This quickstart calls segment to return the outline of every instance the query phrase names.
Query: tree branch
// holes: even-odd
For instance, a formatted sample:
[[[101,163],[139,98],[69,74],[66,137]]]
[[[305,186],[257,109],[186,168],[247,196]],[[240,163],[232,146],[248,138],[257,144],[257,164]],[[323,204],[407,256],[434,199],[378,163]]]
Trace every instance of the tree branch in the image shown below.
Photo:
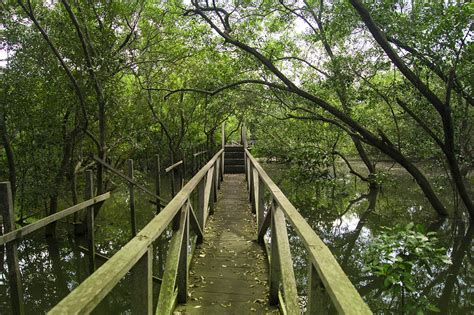
[[[163,97],[166,99],[172,95],[177,93],[188,92],[192,92],[204,94],[211,96],[213,96],[225,90],[239,86],[245,84],[258,84],[285,91],[289,91],[288,88],[282,85],[261,80],[247,79],[245,80],[237,81],[221,87],[215,90],[207,90],[191,88],[185,88],[173,90],[165,88],[144,88],[145,90],[160,91],[164,91],[169,92]]]

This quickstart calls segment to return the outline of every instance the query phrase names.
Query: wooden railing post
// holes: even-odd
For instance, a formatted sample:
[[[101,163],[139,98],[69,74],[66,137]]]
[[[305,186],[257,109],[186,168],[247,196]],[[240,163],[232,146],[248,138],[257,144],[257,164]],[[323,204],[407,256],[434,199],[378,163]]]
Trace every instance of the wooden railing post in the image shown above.
[[[13,241],[6,244],[7,257],[7,261],[9,276],[10,291],[13,314],[18,314],[22,315],[25,313],[24,308],[24,303],[23,290],[21,280],[21,275],[19,267],[18,251],[17,246],[17,241]],[[15,229],[14,217],[13,200],[10,182],[0,182],[0,211],[3,218],[3,223],[4,233],[8,233]]]
[[[220,162],[221,171],[219,175],[220,175],[220,180],[222,181],[224,180],[224,176],[225,158],[225,141],[226,143],[225,134],[225,122],[222,123],[221,132],[221,138],[222,136],[221,145],[221,149],[224,150],[220,158],[221,159]]]
[[[165,267],[157,305],[156,314],[172,314],[173,312],[175,292],[175,288],[177,288],[178,294],[176,298],[178,302],[183,301],[185,302],[187,298],[187,284],[188,280],[187,269],[187,259],[189,236],[189,222],[188,213],[189,205],[187,200],[180,210],[176,215],[179,221],[179,228],[173,232],[167,255]]]
[[[225,151],[222,151],[221,158],[220,156],[221,161],[220,159],[221,164],[220,171],[220,181],[224,181],[224,175],[225,159]]]
[[[270,260],[270,264],[269,273],[270,271],[269,280],[269,301],[270,305],[276,305],[279,303],[279,299],[278,295],[281,278],[281,274],[279,258],[277,239],[276,234],[278,233],[276,227],[274,213],[276,209],[274,201],[272,202],[271,217],[271,241]]]
[[[197,214],[198,220],[202,230],[204,230],[205,224],[205,213],[206,209],[204,209],[205,205],[205,196],[206,177],[203,177],[200,181],[198,185],[198,212]]]
[[[273,215],[276,240],[279,258],[278,259],[280,275],[282,286],[285,306],[288,315],[299,315],[300,311],[296,284],[296,280],[293,267],[293,261],[291,257],[291,253],[287,229],[285,216],[282,210],[279,206],[275,205],[275,209],[272,212]],[[272,235],[272,245],[274,241],[274,235]]]
[[[217,202],[217,192],[219,184],[219,175],[218,177],[219,171],[219,166],[218,159],[214,165],[214,171],[213,180],[214,178],[213,192],[214,202]]]
[[[91,206],[86,209],[87,231],[87,237],[89,257],[89,269],[90,273],[94,272],[96,267],[95,256],[95,238],[94,223],[95,219],[94,210],[94,206]],[[86,170],[85,177],[85,199],[87,200],[92,198],[94,194],[93,179],[93,174],[92,170]]]
[[[222,157],[219,157],[216,162],[217,172],[216,170],[216,175],[217,189],[221,190],[220,189],[222,177],[221,172],[221,161]]]
[[[133,287],[132,292],[132,297],[131,310],[132,314],[146,314],[150,315],[153,314],[153,246],[149,246],[147,252],[142,256],[131,270]]]
[[[155,192],[157,196],[161,196],[161,175],[160,156],[158,155],[156,155],[155,160]],[[157,205],[157,209],[156,213],[158,214],[161,210],[161,202],[159,198],[156,199]]]
[[[188,254],[189,232],[189,226],[190,208],[188,202],[183,206],[183,210],[181,215],[185,215],[185,225],[181,228],[184,228],[182,241],[181,246],[178,269],[177,278],[177,291],[178,289],[177,302],[180,303],[186,303],[188,295]]]
[[[260,179],[259,176],[257,169],[253,168],[253,176],[252,174],[253,182],[253,190],[254,194],[253,197],[252,210],[257,216],[257,226],[260,227],[261,221],[263,219],[263,215],[264,214],[260,215],[259,210],[264,207],[263,206],[263,184]]]
[[[263,223],[264,215],[264,209],[265,185],[263,181],[257,173],[256,175],[258,183],[255,186],[259,188],[255,190],[258,193],[255,198],[257,222],[257,234],[261,228]]]
[[[215,166],[214,166],[210,175],[211,177],[211,185],[209,195],[209,213],[210,215],[214,214],[215,208],[216,196],[215,177]]]
[[[253,180],[253,168],[251,164],[249,164],[248,181],[249,185],[248,190],[249,188],[249,201],[252,205],[252,211],[254,210],[253,205],[253,200],[254,194],[253,189],[254,191]]]
[[[328,314],[328,306],[329,298],[317,272],[317,271],[312,262],[311,259],[308,259],[308,274],[307,297],[307,315],[324,314]]]
[[[247,154],[247,153],[244,149],[244,164],[245,180],[247,189],[249,189],[249,179],[248,174],[249,164],[249,160]]]
[[[135,198],[134,189],[134,185],[130,182],[128,183],[129,197],[130,214],[131,234],[133,238],[137,233],[136,220]],[[132,181],[134,178],[134,168],[133,161],[134,160],[130,159],[127,161],[128,167],[128,176]]]

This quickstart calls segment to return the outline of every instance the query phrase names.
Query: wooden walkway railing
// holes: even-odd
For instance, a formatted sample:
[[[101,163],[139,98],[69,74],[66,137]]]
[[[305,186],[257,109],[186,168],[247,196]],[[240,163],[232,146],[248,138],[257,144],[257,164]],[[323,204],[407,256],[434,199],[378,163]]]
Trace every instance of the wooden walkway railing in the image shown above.
[[[222,174],[223,150],[220,150],[176,195],[162,210],[157,216],[153,219],[131,240],[104,264],[52,309],[48,314],[82,314],[91,312],[107,295],[128,272],[132,272],[139,280],[141,284],[140,289],[132,291],[132,313],[141,314],[171,314],[177,301],[185,304],[188,294],[188,276],[189,262],[192,257],[189,247],[194,248],[196,244],[202,241],[204,229],[208,215],[213,211],[217,192]],[[153,310],[153,243],[165,230],[171,222],[174,230],[169,249],[159,296],[157,309]],[[198,197],[198,204],[197,209],[193,209],[191,199],[194,192]],[[189,231],[190,227],[195,231],[196,237],[191,241]]]
[[[246,158],[246,175],[252,210],[256,213],[258,230],[258,241],[267,248],[270,266],[270,303],[275,304],[279,303],[285,314],[301,314],[287,230],[288,221],[303,243],[308,255],[308,263],[307,314],[321,314],[334,313],[334,309],[340,314],[371,314],[370,310],[345,274],[330,251],[306,221],[267,174],[248,150],[245,150]],[[268,210],[265,209],[265,192],[270,193],[270,206]],[[265,237],[269,228],[271,237],[270,243]]]

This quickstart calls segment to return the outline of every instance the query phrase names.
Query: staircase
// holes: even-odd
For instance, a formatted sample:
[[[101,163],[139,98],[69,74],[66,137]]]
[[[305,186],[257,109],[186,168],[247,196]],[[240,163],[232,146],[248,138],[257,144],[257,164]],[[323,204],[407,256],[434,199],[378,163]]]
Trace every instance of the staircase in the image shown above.
[[[241,145],[225,145],[224,152],[224,173],[229,174],[241,174],[245,173],[244,151],[244,147]]]

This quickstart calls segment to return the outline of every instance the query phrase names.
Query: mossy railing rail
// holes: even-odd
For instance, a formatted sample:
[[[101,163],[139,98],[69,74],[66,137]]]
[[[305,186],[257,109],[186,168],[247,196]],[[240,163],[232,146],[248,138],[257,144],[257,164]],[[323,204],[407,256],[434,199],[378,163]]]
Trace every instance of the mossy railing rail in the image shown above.
[[[269,298],[271,304],[279,304],[285,314],[301,314],[287,230],[287,220],[298,235],[308,253],[308,265],[307,314],[317,314],[334,313],[334,309],[340,314],[372,314],[370,310],[350,281],[328,248],[283,193],[271,179],[248,150],[245,150],[246,156],[246,175],[252,209],[256,214],[258,230],[258,241],[266,247],[270,263]],[[271,197],[269,210],[265,211],[265,191],[268,191]],[[265,235],[270,228],[271,242],[269,245]]]
[[[131,240],[106,262],[51,310],[48,314],[82,314],[89,313],[97,306],[128,272],[132,272],[140,285],[135,287],[132,293],[132,314],[172,314],[176,302],[185,303],[188,296],[188,275],[190,256],[190,247],[194,248],[196,243],[202,242],[203,232],[208,215],[212,213],[222,171],[221,162],[223,158],[222,148],[195,176],[191,178],[169,203]],[[156,310],[153,309],[153,243],[165,230],[172,221],[174,232],[169,246],[164,275],[162,281]],[[192,192],[197,194],[198,206],[195,212],[192,206]],[[190,226],[196,233],[195,241],[190,240],[189,233]]]

